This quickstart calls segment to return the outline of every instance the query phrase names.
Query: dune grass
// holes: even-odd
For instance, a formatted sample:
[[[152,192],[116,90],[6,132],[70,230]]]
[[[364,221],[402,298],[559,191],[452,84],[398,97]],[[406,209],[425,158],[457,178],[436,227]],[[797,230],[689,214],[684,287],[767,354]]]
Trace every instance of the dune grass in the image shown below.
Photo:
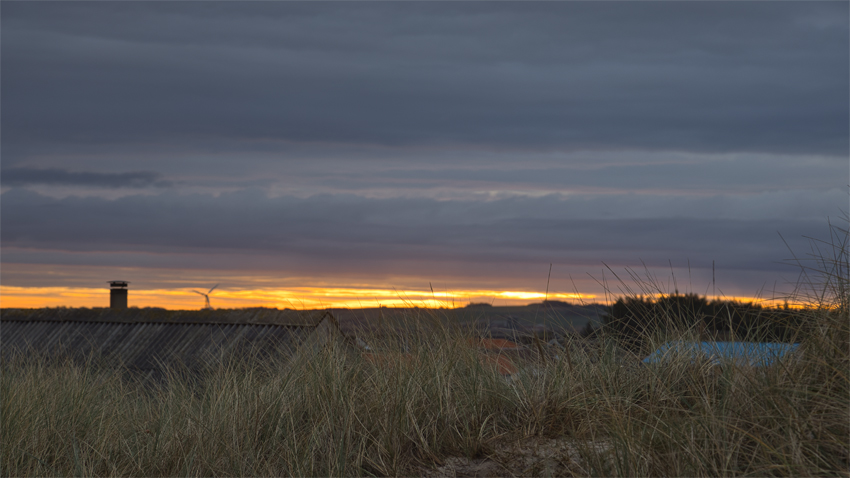
[[[578,452],[580,460],[564,457],[571,474],[611,476],[662,475],[796,475],[847,474],[850,394],[848,387],[848,323],[844,311],[810,311],[819,324],[802,344],[801,356],[766,368],[716,367],[679,360],[662,367],[639,366],[617,355],[615,344],[603,340],[596,351],[573,347],[572,355],[532,362],[517,376],[508,380],[481,362],[465,340],[422,341],[411,348],[410,356],[387,352],[379,367],[343,350],[329,348],[303,364],[230,362],[196,378],[175,372],[159,383],[137,383],[117,371],[83,364],[29,358],[3,364],[0,392],[2,403],[2,475],[7,476],[81,475],[167,476],[238,475],[296,475],[319,476],[416,474],[450,456],[483,456],[500,443],[537,436],[567,439]]]
[[[603,336],[591,344],[574,338],[557,352],[544,351],[520,364],[521,371],[508,379],[486,364],[461,330],[440,320],[439,311],[421,309],[404,341],[389,340],[374,347],[383,360],[370,360],[341,346],[330,346],[298,364],[272,358],[262,362],[230,360],[198,376],[174,370],[161,382],[139,382],[117,368],[34,356],[4,361],[0,378],[0,472],[4,476],[212,476],[307,476],[418,475],[435,469],[449,457],[487,457],[509,444],[536,438],[554,439],[569,445],[569,451],[554,452],[557,469],[511,468],[510,456],[500,458],[505,473],[527,474],[548,473],[577,476],[768,476],[848,475],[850,467],[850,358],[850,324],[847,306],[847,242],[838,253],[807,275],[812,291],[809,307],[798,310],[800,350],[793,356],[762,369],[730,364],[720,368],[681,357],[659,368],[643,366],[622,352],[613,338]],[[654,346],[672,338],[695,338],[695,330],[669,330],[653,339]]]

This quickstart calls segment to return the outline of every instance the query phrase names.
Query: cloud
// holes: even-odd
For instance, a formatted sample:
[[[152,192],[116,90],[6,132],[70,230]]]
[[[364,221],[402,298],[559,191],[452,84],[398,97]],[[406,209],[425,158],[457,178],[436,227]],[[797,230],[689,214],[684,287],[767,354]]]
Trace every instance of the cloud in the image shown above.
[[[608,263],[633,264],[642,260],[653,266],[666,265],[668,260],[703,262],[720,259],[730,269],[775,270],[787,251],[777,232],[795,242],[800,236],[816,234],[825,219],[807,215],[785,216],[774,212],[758,219],[730,217],[721,210],[736,207],[734,199],[717,204],[716,198],[689,201],[693,209],[690,218],[669,203],[627,194],[620,198],[574,199],[551,196],[539,198],[509,198],[492,201],[443,201],[419,198],[372,199],[348,195],[321,195],[305,198],[283,197],[269,198],[259,191],[244,191],[216,196],[182,195],[169,192],[151,196],[130,196],[114,200],[89,197],[56,199],[23,190],[10,190],[2,195],[2,240],[4,248],[75,251],[79,252],[201,254],[210,257],[208,267],[235,268],[226,255],[278,255],[277,268],[291,260],[292,273],[307,273],[311,264],[332,264],[339,270],[373,270],[388,273],[403,262],[426,270],[431,262],[464,264],[471,268],[501,263],[508,270],[512,264],[555,262],[586,266]],[[752,216],[758,202],[762,213],[794,203],[794,194],[749,199]],[[822,208],[840,196],[840,190],[824,197]],[[13,260],[4,252],[4,261]]]
[[[238,152],[254,141],[426,147],[451,145],[522,150],[676,150],[714,152],[736,151],[846,155],[848,150],[848,22],[826,27],[811,18],[848,18],[846,3],[639,3],[611,5],[567,2],[534,5],[468,4],[180,4],[10,4],[3,16],[4,149],[15,153],[5,159],[23,160],[36,150],[56,144],[95,148],[105,144],[122,144],[126,150],[145,143],[167,148],[216,144]]]
[[[0,178],[3,186],[50,185],[73,186],[83,186],[103,188],[135,188],[158,187],[171,187],[171,182],[164,180],[161,174],[149,171],[140,171],[121,173],[73,172],[58,168],[35,168],[17,167],[3,169]]]
[[[595,268],[602,262],[666,267],[668,259],[771,273],[787,255],[776,231],[788,238],[816,234],[824,218],[846,207],[850,118],[848,4],[840,2],[409,3],[177,2],[12,2],[2,8],[2,46],[2,232],[4,264],[64,262],[80,265],[241,269],[249,266],[296,278],[320,269],[327,278],[342,270],[375,273],[447,270],[484,279],[519,275],[548,262]]]

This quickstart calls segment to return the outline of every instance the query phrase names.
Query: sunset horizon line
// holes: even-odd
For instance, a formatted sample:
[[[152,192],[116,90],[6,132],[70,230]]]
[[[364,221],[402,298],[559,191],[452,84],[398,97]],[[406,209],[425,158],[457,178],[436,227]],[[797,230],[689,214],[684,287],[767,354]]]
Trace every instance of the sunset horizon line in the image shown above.
[[[632,294],[602,294],[504,290],[462,290],[440,291],[405,289],[321,288],[304,287],[272,289],[218,289],[210,298],[215,309],[230,309],[267,308],[296,310],[396,308],[451,309],[463,308],[473,304],[484,304],[495,307],[519,307],[555,301],[565,302],[572,306],[595,305],[607,306],[619,299],[636,296]],[[0,308],[55,308],[60,307],[109,308],[109,291],[105,288],[67,287],[20,287],[0,285]],[[160,308],[168,310],[194,310],[204,308],[203,298],[198,296],[194,289],[176,288],[172,289],[138,289],[130,291],[129,308]],[[787,305],[794,308],[804,307],[805,303],[790,297],[733,296],[720,294],[715,295],[676,291],[638,295],[650,299],[674,295],[692,294],[712,300],[759,304],[774,307]]]

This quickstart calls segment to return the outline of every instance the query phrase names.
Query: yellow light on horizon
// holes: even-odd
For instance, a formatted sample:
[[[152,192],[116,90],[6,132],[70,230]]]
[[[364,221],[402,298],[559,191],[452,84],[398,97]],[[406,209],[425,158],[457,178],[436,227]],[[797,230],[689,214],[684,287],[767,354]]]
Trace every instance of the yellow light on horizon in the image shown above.
[[[440,291],[409,289],[322,287],[295,287],[283,289],[217,289],[210,297],[213,307],[220,308],[265,307],[299,309],[392,307],[451,308],[462,307],[472,302],[486,302],[495,305],[523,305],[544,300],[594,301],[599,297],[595,294],[499,290],[472,290]],[[109,307],[109,293],[107,288],[35,287],[0,286],[0,308],[74,307]],[[204,304],[203,298],[188,288],[174,289],[139,289],[130,291],[129,305],[139,307],[160,307],[168,309],[201,309]],[[777,306],[782,304],[781,300],[775,300],[742,296],[725,296],[718,299]],[[802,304],[789,303],[789,307],[800,308]]]
[[[472,301],[504,301],[511,305],[522,305],[518,303],[545,299],[547,294],[539,292],[517,291],[478,290],[442,291],[375,288],[332,288],[299,287],[284,289],[218,289],[209,297],[215,306],[221,308],[253,307],[260,306],[299,309],[330,308],[356,308],[386,306],[401,307],[461,307]],[[69,307],[106,307],[108,303],[108,289],[59,287],[20,287],[0,285],[0,306],[8,308]],[[191,289],[137,289],[130,292],[130,305],[141,307],[161,307],[171,309],[191,309],[203,307],[203,300]],[[597,297],[592,294],[564,293],[550,293],[547,298],[554,299],[591,300]]]

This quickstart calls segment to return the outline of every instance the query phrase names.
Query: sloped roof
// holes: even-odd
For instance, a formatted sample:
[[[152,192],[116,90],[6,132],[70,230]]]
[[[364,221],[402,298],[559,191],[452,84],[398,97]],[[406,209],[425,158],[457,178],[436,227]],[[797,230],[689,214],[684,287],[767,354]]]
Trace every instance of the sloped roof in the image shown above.
[[[771,364],[776,360],[798,349],[798,344],[775,343],[737,342],[700,342],[672,341],[665,344],[641,361],[648,364],[661,363],[679,355],[689,357],[693,360],[707,360],[714,364],[731,363],[754,366],[766,366]]]
[[[169,310],[158,308],[134,308],[122,309],[100,308],[60,308],[14,309],[9,308],[0,310],[0,321],[94,322],[144,323],[249,324],[304,326],[315,326],[325,315],[325,311],[301,311],[286,309],[256,308],[234,309],[194,310]]]
[[[0,356],[7,358],[19,353],[37,352],[50,355],[64,354],[77,358],[84,358],[90,355],[118,360],[130,369],[146,371],[159,371],[162,364],[181,363],[193,370],[219,358],[231,356],[282,354],[291,355],[302,343],[313,348],[330,339],[330,329],[336,329],[336,322],[329,313],[303,313],[268,309],[194,311],[172,311],[160,309],[60,309],[5,309],[0,312]],[[319,330],[324,337],[313,337]]]
[[[488,338],[482,338],[478,339],[474,339],[470,340],[470,344],[478,348],[488,350],[514,350],[519,349],[519,345],[512,341],[504,339]]]

